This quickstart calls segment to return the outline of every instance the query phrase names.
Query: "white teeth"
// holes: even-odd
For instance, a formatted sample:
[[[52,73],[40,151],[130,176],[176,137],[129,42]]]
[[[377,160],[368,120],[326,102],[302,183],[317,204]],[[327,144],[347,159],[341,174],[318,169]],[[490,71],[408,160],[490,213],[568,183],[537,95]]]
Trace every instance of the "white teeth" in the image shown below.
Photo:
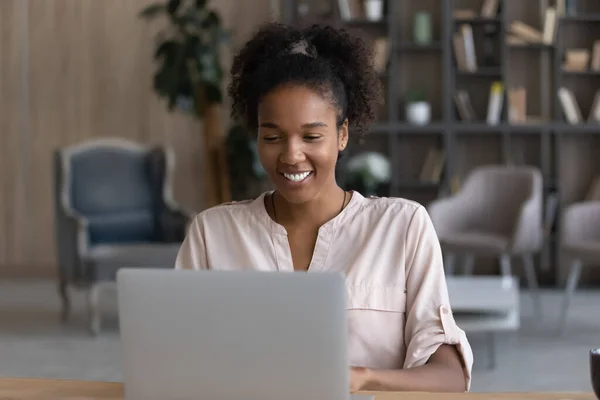
[[[311,172],[303,172],[305,173],[292,174],[288,174],[284,173],[283,175],[288,179],[295,182],[299,182],[304,180],[305,179],[309,176]]]

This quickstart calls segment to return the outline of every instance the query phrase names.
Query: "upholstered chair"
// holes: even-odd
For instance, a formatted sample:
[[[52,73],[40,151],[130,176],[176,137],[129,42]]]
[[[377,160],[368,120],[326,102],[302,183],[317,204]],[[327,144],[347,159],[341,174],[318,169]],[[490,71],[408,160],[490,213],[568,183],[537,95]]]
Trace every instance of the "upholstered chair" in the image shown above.
[[[543,218],[542,214],[543,194],[542,174],[537,168],[526,166],[487,165],[475,168],[468,174],[460,191],[452,196],[433,201],[428,208],[445,255],[445,267],[448,274],[454,273],[454,266],[457,256],[462,256],[464,260],[464,272],[467,276],[473,272],[476,257],[498,257],[501,273],[504,277],[512,275],[511,261],[515,256],[522,259],[526,278],[534,299],[537,313],[541,312],[536,271],[533,256],[541,250],[543,243]]]
[[[56,150],[54,159],[56,228],[59,291],[62,302],[62,317],[66,322],[70,311],[70,288],[81,288],[87,291],[90,331],[95,334],[100,330],[99,300],[104,283],[114,283],[117,270],[122,267],[157,268],[172,268],[180,245],[184,237],[192,214],[182,210],[173,200],[171,188],[174,157],[170,150],[160,147],[146,147],[123,139],[108,138],[93,140]]]

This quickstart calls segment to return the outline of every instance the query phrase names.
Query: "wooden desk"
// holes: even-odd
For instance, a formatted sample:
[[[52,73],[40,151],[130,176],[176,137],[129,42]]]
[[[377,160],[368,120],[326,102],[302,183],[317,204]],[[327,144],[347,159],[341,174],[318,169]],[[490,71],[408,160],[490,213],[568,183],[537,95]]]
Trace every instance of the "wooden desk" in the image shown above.
[[[121,383],[94,382],[38,379],[10,378],[0,378],[0,400],[115,400],[123,400],[123,387]],[[596,400],[593,393],[460,393],[454,394],[426,393],[376,393],[376,400],[402,400],[406,399],[417,400],[438,400],[442,399],[453,400],[586,400]]]

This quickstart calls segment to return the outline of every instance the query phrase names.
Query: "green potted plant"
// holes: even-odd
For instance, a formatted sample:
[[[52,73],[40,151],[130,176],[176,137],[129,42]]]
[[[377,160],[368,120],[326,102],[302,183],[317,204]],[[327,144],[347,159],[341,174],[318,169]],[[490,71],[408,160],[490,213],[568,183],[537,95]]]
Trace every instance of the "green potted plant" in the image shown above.
[[[431,118],[431,107],[427,99],[427,95],[425,91],[421,89],[412,89],[407,93],[406,102],[406,120],[410,123],[416,125],[425,125],[429,123]]]
[[[146,21],[153,21],[159,18],[166,18],[169,24],[157,34],[154,56],[157,67],[153,79],[153,87],[158,96],[166,100],[169,111],[178,110],[188,112],[201,120],[203,127],[207,185],[207,205],[210,206],[230,200],[230,188],[226,162],[225,134],[221,122],[221,113],[223,72],[220,51],[223,42],[228,40],[229,34],[223,29],[221,19],[217,13],[208,7],[208,0],[164,0],[149,5],[142,9],[139,16]]]
[[[366,196],[377,195],[377,190],[379,186],[390,182],[391,174],[391,166],[387,157],[377,152],[370,151],[360,153],[351,157],[347,162],[346,169],[350,184]]]
[[[153,78],[153,88],[159,96],[166,99],[169,111],[177,109],[191,112],[199,118],[203,118],[205,110],[211,103],[222,103],[222,84],[223,74],[220,58],[220,47],[229,34],[223,29],[219,15],[207,7],[208,0],[167,0],[148,5],[139,13],[140,17],[148,21],[152,21],[160,17],[166,17],[169,23],[156,37],[154,59],[158,65]]]

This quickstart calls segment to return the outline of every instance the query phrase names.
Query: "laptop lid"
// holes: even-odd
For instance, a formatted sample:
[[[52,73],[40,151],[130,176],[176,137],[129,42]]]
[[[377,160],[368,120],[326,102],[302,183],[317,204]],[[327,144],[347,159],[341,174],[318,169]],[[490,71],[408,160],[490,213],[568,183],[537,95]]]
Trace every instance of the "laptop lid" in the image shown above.
[[[212,399],[301,400],[348,400],[349,378],[347,354],[347,334],[345,285],[342,275],[325,273],[239,272],[121,269],[117,275],[120,329],[126,400]]]

